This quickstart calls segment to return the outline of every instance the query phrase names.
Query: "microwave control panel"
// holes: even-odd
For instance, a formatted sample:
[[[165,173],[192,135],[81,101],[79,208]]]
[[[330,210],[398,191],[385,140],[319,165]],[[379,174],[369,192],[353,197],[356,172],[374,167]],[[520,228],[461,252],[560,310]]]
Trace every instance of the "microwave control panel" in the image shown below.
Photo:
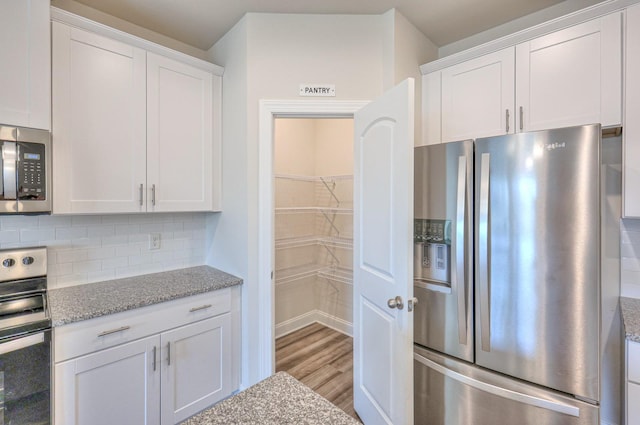
[[[18,194],[19,200],[46,200],[46,194],[45,145],[40,143],[19,142],[17,168]]]

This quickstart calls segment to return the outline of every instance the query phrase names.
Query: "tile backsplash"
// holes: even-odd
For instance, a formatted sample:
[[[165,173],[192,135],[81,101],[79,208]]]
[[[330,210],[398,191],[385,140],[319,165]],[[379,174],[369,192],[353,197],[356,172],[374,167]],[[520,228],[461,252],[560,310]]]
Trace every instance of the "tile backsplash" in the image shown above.
[[[206,213],[157,213],[149,214],[70,216],[0,216],[0,249],[33,246],[48,246],[48,285],[50,289],[182,268],[205,264]],[[149,250],[149,237],[150,233],[159,233],[161,237],[160,249]]]
[[[627,297],[640,298],[640,220],[636,219],[623,219],[620,226],[621,230],[621,295]]]

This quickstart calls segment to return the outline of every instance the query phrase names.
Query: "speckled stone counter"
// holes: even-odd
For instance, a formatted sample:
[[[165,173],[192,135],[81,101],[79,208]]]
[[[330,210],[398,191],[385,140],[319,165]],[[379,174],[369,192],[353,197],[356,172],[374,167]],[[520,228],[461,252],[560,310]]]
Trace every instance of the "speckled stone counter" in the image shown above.
[[[640,299],[621,297],[620,302],[626,339],[635,342],[640,342]]]
[[[57,289],[48,291],[48,301],[53,327],[142,307],[163,302],[225,288],[241,284],[242,279],[208,266],[199,266],[189,268],[108,281]]]
[[[301,424],[314,425],[355,425],[360,423],[312,390],[285,372],[279,372],[242,392],[228,399],[223,401],[183,422],[182,425],[236,425],[240,424],[271,425]]]

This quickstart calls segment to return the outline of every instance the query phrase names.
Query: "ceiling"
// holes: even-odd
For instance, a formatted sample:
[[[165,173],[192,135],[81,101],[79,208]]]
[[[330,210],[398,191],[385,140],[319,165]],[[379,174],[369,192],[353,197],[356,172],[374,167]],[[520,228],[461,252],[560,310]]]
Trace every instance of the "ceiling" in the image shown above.
[[[203,50],[207,50],[229,30],[248,12],[326,14],[381,14],[394,7],[406,17],[434,43],[438,46],[443,46],[523,16],[562,2],[562,0],[76,0],[77,2]],[[581,7],[578,1],[573,1],[575,10]]]

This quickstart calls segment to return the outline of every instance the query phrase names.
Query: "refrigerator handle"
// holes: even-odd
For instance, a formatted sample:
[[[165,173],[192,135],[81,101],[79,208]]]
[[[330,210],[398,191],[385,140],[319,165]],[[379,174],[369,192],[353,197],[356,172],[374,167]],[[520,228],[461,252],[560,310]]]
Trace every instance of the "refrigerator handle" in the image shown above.
[[[490,298],[489,294],[490,290],[489,255],[490,244],[489,237],[490,230],[489,213],[490,179],[490,153],[483,153],[481,156],[480,181],[479,223],[478,230],[479,247],[478,251],[479,261],[479,277],[480,305],[481,337],[481,347],[483,351],[490,352]]]
[[[487,383],[445,367],[437,363],[414,352],[414,359],[423,365],[447,377],[455,380],[465,385],[490,394],[519,403],[525,404],[575,417],[580,417],[580,408],[564,403],[535,396],[504,388],[500,386]]]
[[[455,289],[457,298],[457,308],[458,334],[460,344],[467,345],[467,316],[466,293],[465,266],[466,262],[465,253],[465,227],[466,205],[467,177],[467,158],[461,155],[458,162],[457,191],[456,214],[455,245],[455,266],[452,270],[452,285]]]

